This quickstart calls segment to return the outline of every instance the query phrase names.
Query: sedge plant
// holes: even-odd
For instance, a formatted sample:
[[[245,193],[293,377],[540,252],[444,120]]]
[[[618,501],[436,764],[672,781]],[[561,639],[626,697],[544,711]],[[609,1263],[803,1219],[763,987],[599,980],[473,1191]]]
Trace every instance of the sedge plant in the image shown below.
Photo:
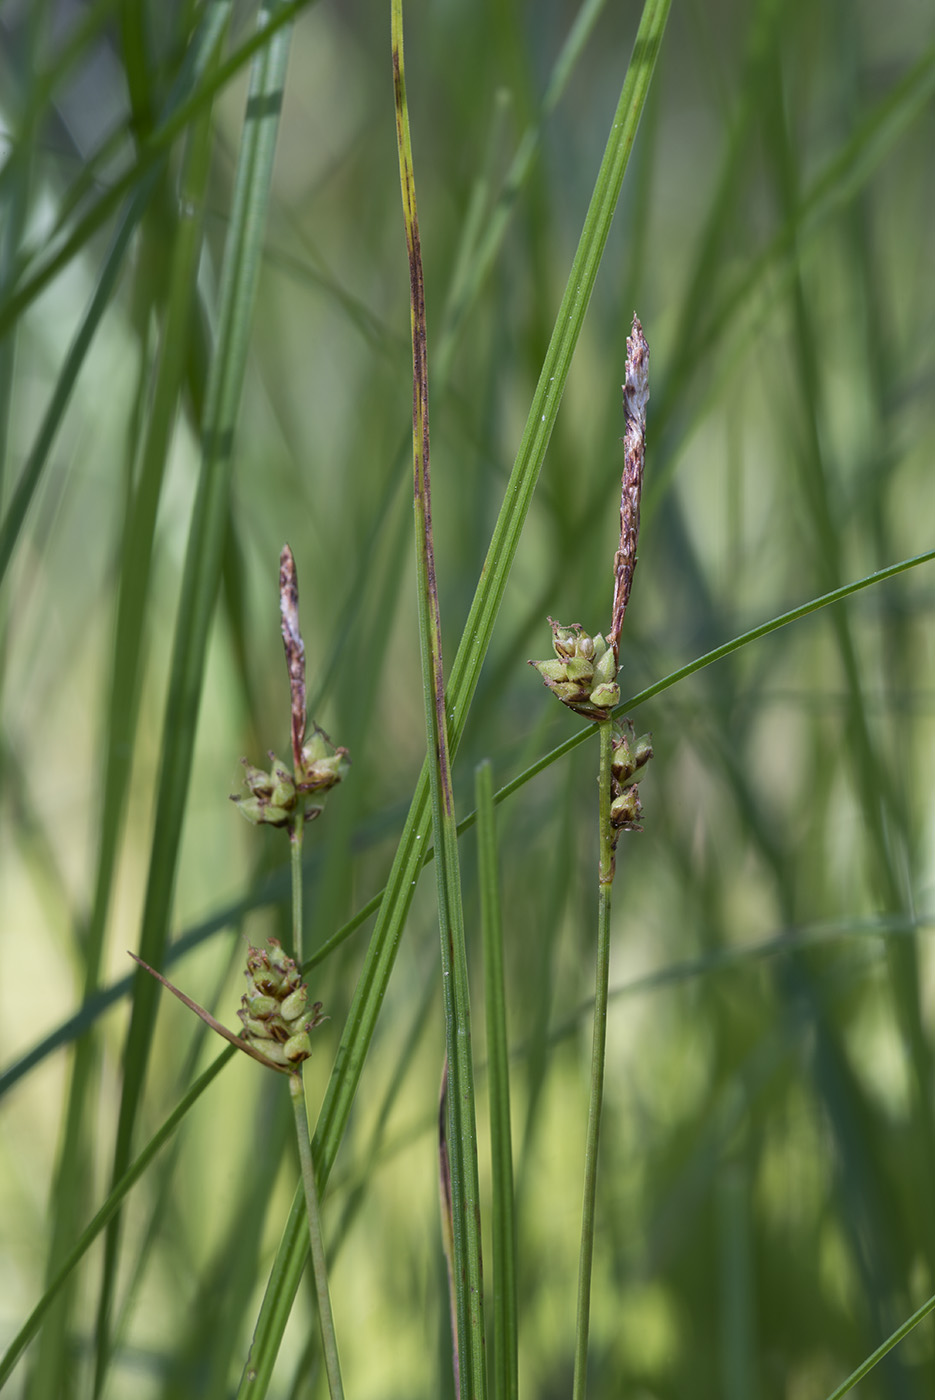
[[[644,735],[631,747],[626,731],[613,717],[621,696],[617,680],[620,634],[635,573],[645,455],[645,433],[649,352],[638,317],[634,314],[629,338],[623,391],[626,422],[620,516],[620,540],[614,563],[615,579],[611,626],[606,634],[587,634],[578,623],[566,627],[550,618],[555,658],[531,662],[554,695],[571,710],[596,723],[600,737],[598,915],[595,994],[576,1319],[573,1400],[585,1400],[587,1376],[587,1361],[598,1154],[603,1093],[609,973],[611,903],[617,841],[622,831],[639,831],[641,810],[638,787],[643,768],[653,754],[650,736]]]
[[[668,372],[653,384],[652,471],[642,505],[666,621],[625,631],[625,712],[654,705],[640,728],[678,734],[639,860],[618,875],[645,934],[645,975],[610,988],[648,1034],[602,1118],[600,1227],[592,1290],[589,1395],[828,1393],[932,1289],[931,1022],[924,994],[931,910],[931,602],[927,502],[933,397],[925,396],[932,184],[921,178],[935,72],[930,36],[857,7],[776,6],[673,7],[656,80],[643,107],[668,6],[649,0],[617,112],[635,13],[589,0],[576,7],[421,7],[412,17],[410,72],[426,77],[413,117],[429,275],[436,441],[454,467],[436,495],[436,547],[451,638],[446,723],[453,762],[493,756],[500,826],[509,963],[524,970],[511,1063],[530,1074],[526,1132],[516,1138],[523,1265],[516,1304],[526,1390],[570,1395],[571,1352],[557,1318],[573,1258],[542,1141],[568,1081],[562,1053],[584,1008],[551,1025],[562,927],[566,861],[543,888],[523,805],[549,782],[560,831],[576,831],[574,748],[594,735],[588,718],[564,742],[533,725],[511,665],[546,611],[597,623],[604,611],[545,604],[568,563],[589,556],[607,484],[575,467],[601,458],[578,429],[614,437],[593,365],[617,362],[632,306],[644,306]],[[403,274],[391,143],[368,137],[393,118],[387,35],[290,2],[264,4],[252,38],[228,3],[178,8],[154,26],[145,6],[84,6],[70,38],[22,5],[7,93],[0,366],[5,465],[0,557],[8,592],[2,646],[5,925],[11,939],[53,940],[60,969],[36,1016],[7,1015],[4,1051],[6,1337],[37,1302],[0,1361],[0,1390],[31,1335],[27,1400],[90,1389],[97,1266],[87,1255],[119,1217],[151,1217],[116,1245],[101,1393],[141,1392],[139,1342],[162,1394],[227,1396],[248,1335],[257,1334],[240,1392],[257,1400],[289,1359],[287,1321],[310,1244],[301,1188],[257,1318],[250,1310],[265,1279],[260,1210],[191,1232],[183,1291],[172,1169],[212,1170],[206,1156],[157,1155],[216,1071],[179,1087],[155,1137],[140,1111],[157,991],[150,978],[114,977],[107,946],[126,872],[151,865],[137,952],[159,969],[282,898],[279,882],[230,870],[231,897],[188,896],[182,867],[227,878],[200,857],[210,824],[184,819],[193,794],[219,786],[236,740],[219,730],[250,712],[250,564],[306,494],[316,501],[310,562],[336,597],[328,696],[355,756],[368,735],[402,741],[361,799],[339,804],[348,838],[323,874],[313,962],[335,959],[350,1004],[316,1136],[317,1184],[373,1204],[354,1287],[380,1302],[365,1337],[341,1338],[344,1369],[379,1357],[382,1391],[441,1396],[447,1359],[425,1344],[424,1220],[401,1230],[423,1195],[394,1189],[406,1117],[368,1111],[376,1076],[430,1100],[418,1060],[395,1050],[394,996],[411,963],[435,966],[438,932],[418,922],[431,830],[430,780],[405,694],[417,665],[399,623],[403,581],[402,335],[380,315]],[[879,1397],[930,1395],[934,1378],[929,1322],[860,1388]],[[252,54],[268,71],[250,97],[233,195],[234,95],[211,105]],[[133,1003],[118,1151],[114,1152],[112,1007]],[[616,1111],[632,1119],[634,1102],[650,1104],[620,1190],[609,1193]],[[192,536],[161,747],[156,709],[187,530]],[[205,448],[204,486],[191,521],[164,461]],[[52,1172],[50,1066],[74,1064]],[[67,141],[78,92],[89,93],[103,141]],[[285,100],[270,58],[301,9]],[[271,130],[284,112],[287,155],[270,193]],[[172,1324],[156,1337],[151,1302],[163,1280]],[[242,274],[211,278],[223,235]],[[75,879],[86,840],[100,849],[86,881]],[[606,136],[607,154],[586,216],[584,200]],[[63,1278],[75,1300],[50,1324]],[[269,1202],[264,1153],[252,1198]],[[100,46],[121,69],[101,80]],[[543,527],[565,546],[542,557]]]
[[[291,549],[284,545],[280,560],[280,604],[282,633],[290,682],[292,770],[271,751],[269,772],[245,763],[247,795],[231,797],[250,823],[287,829],[291,848],[293,960],[275,939],[269,939],[267,949],[249,948],[246,965],[247,988],[238,1013],[243,1025],[239,1037],[136,955],[130,955],[226,1040],[264,1066],[288,1077],[296,1129],[324,1361],[331,1400],[343,1400],[344,1392],[329,1290],[317,1188],[311,1152],[302,1067],[311,1054],[310,1034],[324,1019],[320,1001],[309,1005],[309,993],[301,975],[303,935],[301,850],[305,824],[321,815],[326,795],[345,775],[349,761],[346,749],[335,746],[317,724],[307,739],[306,676],[305,650],[299,626],[297,574]]]

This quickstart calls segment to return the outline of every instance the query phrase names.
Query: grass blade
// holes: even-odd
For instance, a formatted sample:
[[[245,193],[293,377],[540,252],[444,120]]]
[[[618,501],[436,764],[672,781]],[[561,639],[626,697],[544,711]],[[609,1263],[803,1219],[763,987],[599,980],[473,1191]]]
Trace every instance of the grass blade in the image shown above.
[[[455,809],[446,713],[440,618],[432,527],[427,342],[424,282],[405,76],[402,0],[393,0],[391,29],[399,168],[410,275],[413,370],[413,476],[420,648],[432,814],[445,1016],[447,1077],[446,1120],[457,1329],[455,1371],[461,1400],[483,1400],[486,1394],[486,1373],[480,1207],[477,1156],[469,990]]]
[[[97,991],[133,754],[157,512],[182,380],[203,226],[201,217],[182,218],[173,241],[173,263],[167,316],[152,390],[148,360],[144,360],[145,398],[153,397],[142,452],[138,489],[129,500],[123,538],[122,575],[119,588],[103,771],[103,795],[94,896],[88,928],[83,943],[85,961],[83,999],[88,1002]],[[83,1216],[87,1179],[82,1164],[91,1160],[88,1127],[98,1117],[90,1099],[97,1047],[89,1035],[77,1042],[65,1127],[50,1206],[53,1224],[46,1275],[54,1276]],[[181,194],[183,206],[203,211],[210,152],[210,113],[204,111],[192,131],[182,173]],[[54,1324],[61,1340],[69,1318],[66,1298],[44,1327],[33,1395],[67,1393],[63,1378],[47,1369],[69,1365],[66,1347],[48,1333]],[[166,222],[161,217],[152,236],[163,236]]]
[[[234,1055],[234,1046],[224,1050],[192,1086],[147,1145],[114,1186],[103,1204],[64,1261],[55,1277],[48,1285],[42,1297],[0,1360],[0,1389],[6,1383],[28,1344],[37,1333],[47,1312],[87,1251],[101,1233],[116,1216],[127,1194],[142,1176],[163,1145],[169,1140],[191,1107]]]
[[[209,631],[218,592],[229,505],[233,438],[246,364],[248,342],[291,31],[280,25],[259,51],[253,69],[221,284],[218,337],[210,374],[204,424],[202,468],[189,539],[167,703],[161,774],[139,949],[142,959],[160,968],[168,932]],[[134,1127],[148,1060],[157,1003],[157,986],[140,971],[135,978],[133,1008],[124,1055],[124,1080],[113,1163],[113,1180],[121,1178],[129,1161]],[[97,1321],[96,1386],[99,1393],[108,1365],[111,1308],[119,1240],[119,1215],[109,1226]],[[264,36],[279,6],[272,0],[262,8],[257,25]]]
[[[15,547],[87,354],[105,313],[108,308],[129,247],[157,185],[161,167],[152,161],[140,178],[126,181],[130,194],[107,253],[85,315],[69,349],[33,447],[22,470],[0,526],[0,586],[2,584]],[[226,27],[230,4],[217,1],[209,7],[204,25],[193,46],[192,55],[169,105],[186,109],[187,95],[210,63]],[[85,238],[71,241],[67,258],[63,254],[58,267],[64,267],[85,245]],[[23,311],[25,304],[5,318],[0,311],[0,337]],[[10,298],[18,305],[19,293]],[[119,207],[119,201],[114,201],[109,208]]]
[[[113,183],[59,248],[53,250],[30,277],[0,304],[0,338],[4,335],[42,291],[86,244],[91,236],[104,225],[126,196],[147,177],[154,166],[164,162],[173,143],[223,89],[272,39],[279,30],[288,27],[300,11],[314,0],[287,0],[261,27],[178,104],[149,140],[142,145],[132,168]],[[205,9],[205,25],[213,28],[218,16],[225,25],[229,0],[210,0]]]
[[[935,1310],[935,1295],[929,1298],[869,1356],[827,1398],[827,1400],[842,1400],[853,1388],[863,1378],[906,1336],[923,1320]]]
[[[697,658],[625,699],[617,712],[620,717],[675,686],[683,680],[781,628],[920,565],[935,560],[935,549],[903,560],[807,602],[741,634]],[[47,1056],[77,1038],[107,1010],[126,995],[132,980],[124,977],[99,993],[85,1006],[0,1073],[0,1099]],[[581,730],[529,765],[494,794],[494,804],[499,805],[593,735],[590,726]],[[369,899],[303,966],[304,972],[321,963],[355,932],[385,901],[387,886]],[[233,906],[176,940],[166,961],[170,961],[197,946],[243,912],[241,906]],[[266,895],[259,896],[249,907],[258,908],[282,898],[275,881]],[[476,810],[460,820],[458,828],[459,836],[472,827],[477,819]],[[428,863],[433,854],[430,848],[419,855],[422,864]]]

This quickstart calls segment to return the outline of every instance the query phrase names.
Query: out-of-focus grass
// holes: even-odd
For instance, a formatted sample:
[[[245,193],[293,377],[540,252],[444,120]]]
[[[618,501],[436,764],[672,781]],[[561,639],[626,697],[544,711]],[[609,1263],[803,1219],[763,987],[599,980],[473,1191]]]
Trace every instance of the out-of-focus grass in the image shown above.
[[[930,564],[761,640],[644,704],[633,720],[653,732],[656,758],[643,787],[646,831],[620,844],[591,1338],[593,1396],[822,1397],[935,1288],[933,1073],[934,587]],[[619,384],[634,305],[651,344],[650,442],[640,561],[622,647],[625,695],[792,605],[932,546],[933,54],[916,8],[764,3],[674,10],[610,241],[454,772],[460,816],[473,806],[473,765],[490,756],[498,787],[575,731],[524,663],[548,643],[547,613],[597,629],[609,621],[622,425]],[[236,77],[212,109],[204,198],[178,200],[189,127],[155,182],[56,431],[42,435],[76,330],[102,280],[115,224],[88,235],[34,302],[13,301],[73,228],[143,156],[171,102],[196,9],[92,6],[70,50],[52,5],[5,11],[0,317],[17,310],[0,348],[3,469],[2,803],[3,1069],[70,1017],[92,986],[123,978],[140,934],[172,654],[246,86]],[[213,929],[172,976],[232,1022],[244,941],[282,932],[288,908],[285,848],[241,824],[225,798],[240,783],[239,757],[287,747],[288,707],[276,608],[276,560],[284,538],[296,552],[316,717],[353,755],[353,773],[306,841],[311,948],[326,940],[383,885],[424,753],[408,488],[408,287],[394,145],[388,9],[319,3],[296,20],[233,454],[230,502],[171,909],[172,943],[200,922]],[[587,7],[594,26],[544,122],[539,108],[576,15],[571,8],[447,5],[407,13],[407,66],[427,297],[430,360],[456,325],[432,402],[435,542],[446,658],[453,658],[531,398],[635,33],[636,11]],[[497,813],[515,1162],[520,1391],[544,1400],[570,1392],[594,915],[594,744],[585,743],[512,796]],[[224,1396],[236,1385],[296,1179],[286,1103],[247,1062],[228,1066],[127,1200],[117,1274],[108,1395]],[[432,880],[420,882],[324,1209],[348,1395],[380,1397],[450,1394],[448,1308],[435,1201],[434,1123],[443,1034]],[[129,1001],[124,996],[92,1024],[69,1160],[57,1167],[74,1097],[74,1042],[33,1065],[2,1100],[0,1331],[5,1346],[110,1188]],[[100,1244],[81,1263],[68,1311],[15,1371],[10,1391],[42,1397],[47,1378],[87,1394],[101,1274]],[[133,1142],[140,1150],[214,1053],[179,1007],[160,1004]],[[312,1111],[322,1096],[371,928],[367,923],[316,969],[313,990],[331,1015],[306,1074]],[[866,1397],[927,1397],[935,1380],[930,1318],[861,1385]],[[173,297],[193,211],[204,209],[197,302],[181,343],[171,338]],[[277,1366],[274,1394],[317,1394],[298,1375],[314,1323],[303,1291]],[[126,559],[144,483],[163,461],[148,577]],[[455,320],[466,219],[477,245],[503,231],[487,274]],[[476,1013],[481,1005],[480,922],[472,840],[461,851]],[[111,830],[115,864],[98,971],[93,965],[95,887]],[[116,617],[141,640],[141,678],[120,698],[134,649]],[[489,1202],[489,1148],[481,1137],[482,1193]],[[131,780],[126,803],[113,802],[121,764]],[[229,47],[254,32],[238,13]]]

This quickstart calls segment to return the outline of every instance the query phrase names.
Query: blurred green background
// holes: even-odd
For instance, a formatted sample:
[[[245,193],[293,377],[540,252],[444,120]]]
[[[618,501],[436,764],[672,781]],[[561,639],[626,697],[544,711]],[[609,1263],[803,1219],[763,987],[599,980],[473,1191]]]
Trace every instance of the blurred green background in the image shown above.
[[[762,639],[632,710],[656,752],[642,789],[645,830],[619,846],[591,1337],[593,1400],[820,1400],[935,1289],[935,957],[935,575],[931,562]],[[489,756],[498,788],[576,731],[525,662],[549,654],[548,615],[595,630],[609,625],[623,433],[620,382],[634,307],[651,346],[649,446],[639,563],[622,644],[624,697],[793,606],[934,545],[935,57],[930,6],[721,0],[674,6],[606,253],[455,768],[459,816],[473,809],[473,767]],[[109,1192],[130,1005],[127,986],[99,1014],[70,1021],[88,996],[125,978],[140,935],[183,576],[247,91],[245,66],[222,86],[204,133],[211,164],[197,204],[184,189],[187,121],[161,167],[145,156],[210,4],[7,2],[0,10],[4,163],[0,172],[0,427],[2,431],[2,1062],[0,1342],[7,1347],[62,1256]],[[388,6],[320,0],[295,20],[271,189],[260,207],[262,254],[234,435],[222,563],[169,906],[173,979],[232,1025],[247,940],[288,935],[288,849],[281,833],[250,829],[227,802],[249,760],[288,750],[288,690],[278,625],[278,551],[287,539],[298,565],[312,713],[353,758],[352,774],[306,839],[308,947],[329,939],[384,884],[424,753],[411,522],[409,292],[395,148]],[[633,45],[638,5],[440,1],[408,5],[406,59],[429,323],[435,543],[446,661],[453,658],[505,489]],[[546,1400],[570,1394],[596,911],[596,743],[587,742],[526,784],[498,809],[518,1209],[521,1395]],[[284,1087],[237,1056],[129,1196],[118,1251],[106,1396],[202,1397],[234,1394],[298,1174]],[[368,1400],[451,1395],[447,1289],[438,1228],[434,1126],[444,1041],[433,877],[420,881],[324,1210],[347,1395]],[[91,1395],[101,1243],[80,1264],[70,1302],[16,1370],[10,1395]],[[163,996],[137,1111],[137,1151],[216,1052],[188,1012]],[[305,1077],[315,1118],[373,924],[364,922],[316,971],[311,988],[330,1014]],[[928,1318],[855,1393],[905,1400],[935,1393],[935,1332]],[[269,1393],[317,1396],[313,1294],[305,1279]],[[461,840],[474,999],[482,1184],[489,1179],[474,832]],[[120,216],[109,192],[138,190],[150,169],[154,184],[110,287],[104,272]],[[182,339],[169,341],[173,268],[194,229],[193,294]],[[72,384],[65,356],[96,293],[104,308]],[[152,569],[142,570],[137,505],[149,490],[154,511]],[[251,37],[255,7],[235,7],[226,53]],[[86,1047],[79,1112],[73,1081],[76,1031]],[[67,410],[44,438],[46,415],[68,388]],[[568,71],[557,65],[575,25],[583,26]],[[21,1059],[64,1026],[55,1049]]]

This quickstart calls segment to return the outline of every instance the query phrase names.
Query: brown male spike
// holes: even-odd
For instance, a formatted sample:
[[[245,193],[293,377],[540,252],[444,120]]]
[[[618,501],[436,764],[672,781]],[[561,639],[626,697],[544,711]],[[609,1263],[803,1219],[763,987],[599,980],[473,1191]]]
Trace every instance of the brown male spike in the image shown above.
[[[608,637],[615,659],[619,659],[619,639],[637,561],[637,547],[640,517],[640,502],[644,470],[646,407],[649,397],[648,374],[649,351],[639,319],[634,312],[631,334],[627,340],[627,358],[623,390],[626,425],[625,429],[620,520],[620,545],[615,557],[615,582],[611,626]]]

